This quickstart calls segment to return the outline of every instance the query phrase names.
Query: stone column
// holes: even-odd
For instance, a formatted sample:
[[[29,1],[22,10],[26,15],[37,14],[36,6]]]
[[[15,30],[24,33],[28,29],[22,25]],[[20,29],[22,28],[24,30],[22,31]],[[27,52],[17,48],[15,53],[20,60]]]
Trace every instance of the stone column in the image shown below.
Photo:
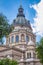
[[[15,41],[16,43],[16,34],[14,35]]]
[[[21,34],[19,34],[19,40],[21,43]]]
[[[9,38],[7,36],[6,41],[6,45],[9,45]]]
[[[15,42],[15,34],[14,36],[14,44]]]

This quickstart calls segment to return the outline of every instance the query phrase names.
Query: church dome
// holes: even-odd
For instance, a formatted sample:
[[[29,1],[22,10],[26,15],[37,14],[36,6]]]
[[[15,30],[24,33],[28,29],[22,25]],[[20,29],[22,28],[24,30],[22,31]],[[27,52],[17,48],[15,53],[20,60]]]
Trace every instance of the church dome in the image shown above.
[[[26,26],[30,28],[31,28],[30,24],[30,20],[29,22],[25,17],[25,16],[23,12],[24,9],[23,9],[21,5],[18,10],[17,18],[13,21],[14,26]]]

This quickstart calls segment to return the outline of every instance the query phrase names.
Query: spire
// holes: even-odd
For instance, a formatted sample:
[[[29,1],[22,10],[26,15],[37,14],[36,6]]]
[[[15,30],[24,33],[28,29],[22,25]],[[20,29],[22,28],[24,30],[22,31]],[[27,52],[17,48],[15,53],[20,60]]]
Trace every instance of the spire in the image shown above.
[[[23,12],[24,8],[23,10],[22,6],[21,4],[18,10],[18,14],[17,17],[20,16],[26,17],[25,16]]]

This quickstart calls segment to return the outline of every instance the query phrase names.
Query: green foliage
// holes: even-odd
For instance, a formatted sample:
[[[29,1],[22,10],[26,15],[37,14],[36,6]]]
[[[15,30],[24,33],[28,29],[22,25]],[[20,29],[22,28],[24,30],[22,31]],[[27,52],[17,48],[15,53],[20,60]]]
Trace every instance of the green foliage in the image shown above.
[[[39,44],[36,49],[37,55],[40,60],[40,61],[43,65],[43,39],[42,37],[39,43]]]
[[[11,61],[11,65],[18,65],[18,62],[13,60]]]
[[[0,65],[18,65],[18,62],[13,60],[11,60],[7,58],[8,59],[4,59],[0,60]]]
[[[13,26],[8,24],[8,20],[7,20],[6,16],[5,16],[2,14],[0,14],[0,39],[2,42],[2,38],[5,36],[9,35],[9,33],[11,33],[14,27]]]

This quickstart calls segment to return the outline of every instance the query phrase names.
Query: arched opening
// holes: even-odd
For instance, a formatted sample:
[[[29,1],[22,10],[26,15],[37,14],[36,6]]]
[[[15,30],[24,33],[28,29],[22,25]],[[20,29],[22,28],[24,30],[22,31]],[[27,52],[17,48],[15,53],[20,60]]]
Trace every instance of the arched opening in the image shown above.
[[[19,36],[17,34],[16,38],[16,42],[19,42]]]
[[[29,37],[27,35],[26,37],[26,41],[28,44],[29,40]]]
[[[22,42],[25,41],[25,37],[23,33],[21,36],[21,40]]]
[[[11,42],[14,43],[14,36],[11,37]]]

